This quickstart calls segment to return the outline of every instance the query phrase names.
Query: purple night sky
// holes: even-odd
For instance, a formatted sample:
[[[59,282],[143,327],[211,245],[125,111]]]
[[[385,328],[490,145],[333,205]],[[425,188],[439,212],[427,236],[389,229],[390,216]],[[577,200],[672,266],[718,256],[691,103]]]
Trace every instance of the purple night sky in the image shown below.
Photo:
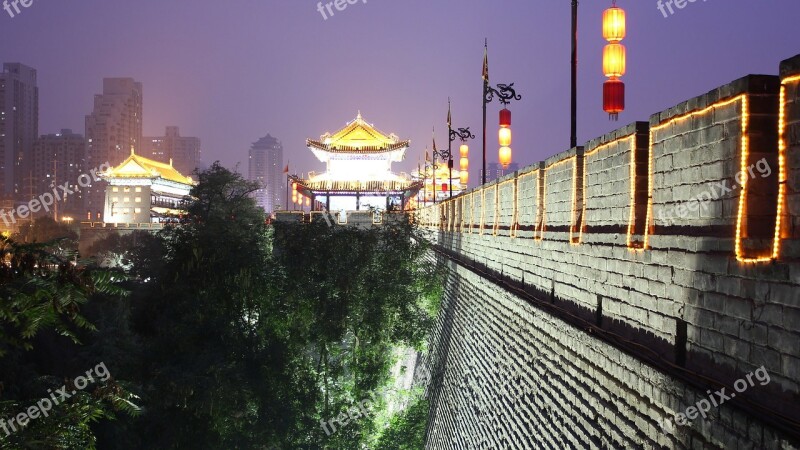
[[[323,169],[305,147],[305,139],[338,129],[360,111],[380,129],[413,140],[406,160],[395,169],[409,171],[430,142],[432,125],[437,127],[437,144],[444,145],[447,96],[452,97],[454,126],[470,126],[478,138],[471,147],[471,181],[478,179],[481,108],[481,66],[484,36],[489,38],[492,83],[516,82],[523,101],[514,103],[514,159],[525,166],[567,149],[569,142],[569,84],[570,0],[491,0],[373,0],[358,2],[324,21],[315,0],[126,0],[36,1],[14,19],[0,9],[0,62],[21,62],[38,69],[40,93],[40,135],[68,128],[84,134],[84,116],[92,110],[93,95],[101,91],[103,77],[129,76],[144,83],[144,134],[161,136],[166,125],[179,125],[182,134],[202,138],[205,162],[218,159],[231,168],[238,163],[245,174],[249,145],[268,132],[282,140],[294,172]],[[579,144],[600,135],[750,73],[777,74],[779,61],[800,53],[800,3],[796,0],[698,0],[666,19],[658,9],[656,0],[618,0],[628,13],[627,109],[614,124],[602,110],[601,14],[612,0],[583,0],[580,13]],[[489,106],[489,161],[497,160],[496,128],[498,104]]]

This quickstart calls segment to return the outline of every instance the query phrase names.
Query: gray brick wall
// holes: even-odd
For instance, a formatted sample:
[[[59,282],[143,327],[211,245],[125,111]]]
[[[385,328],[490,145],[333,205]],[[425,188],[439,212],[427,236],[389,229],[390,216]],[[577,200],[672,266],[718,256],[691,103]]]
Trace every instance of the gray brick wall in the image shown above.
[[[794,444],[787,437],[737,409],[724,404],[719,408],[712,408],[707,418],[683,427],[672,422],[675,415],[705,397],[684,383],[648,366],[578,328],[567,325],[516,296],[486,282],[484,278],[461,266],[450,265],[443,310],[432,336],[431,352],[423,362],[426,373],[433,374],[426,394],[433,401],[427,448],[437,450],[467,449],[598,448],[716,448],[737,449],[792,448]],[[762,386],[757,381],[751,389],[757,392]]]
[[[784,245],[784,251],[793,257],[800,258],[800,56],[784,61],[781,65],[781,77],[784,87],[784,98],[785,102],[784,115],[785,120],[784,125],[783,141],[787,149],[788,180],[787,187],[787,222],[784,230],[788,238]]]
[[[491,439],[516,439],[523,428],[554,449],[572,445],[648,447],[661,445],[700,448],[704,445],[729,447],[730,436],[751,436],[741,448],[776,448],[767,436],[775,431],[758,420],[800,423],[800,272],[799,247],[800,193],[796,185],[800,176],[800,100],[796,83],[786,84],[787,172],[790,178],[779,257],[772,258],[779,183],[778,132],[780,78],[750,75],[652,116],[649,123],[632,124],[463,195],[474,200],[474,227],[448,232],[438,222],[448,204],[420,211],[418,217],[434,244],[454,257],[559,308],[556,315],[532,311],[540,316],[520,329],[519,319],[509,322],[506,309],[516,300],[506,290],[487,287],[493,282],[466,277],[461,268],[452,267],[446,297],[452,316],[469,309],[474,325],[468,319],[454,336],[460,346],[483,345],[492,362],[508,352],[506,340],[527,342],[510,360],[518,364],[526,353],[537,350],[546,358],[561,357],[578,366],[566,369],[565,362],[544,371],[547,382],[560,383],[569,378],[569,387],[540,398],[530,396],[528,406],[517,403],[494,405],[504,398],[495,391],[506,382],[505,361],[485,364],[466,354],[454,364],[472,377],[495,380],[490,384],[468,383],[475,392],[465,391],[459,373],[446,378],[443,392],[451,398],[444,410],[463,404],[463,409],[435,419],[431,448],[506,448]],[[701,394],[697,386],[726,385],[764,365],[772,381],[741,403],[733,403],[725,425],[700,424],[685,436],[666,437],[647,422],[682,401]],[[567,332],[569,319],[577,318],[597,325],[596,332],[618,343],[594,356],[630,371],[632,375],[580,366],[586,347],[603,347],[585,329],[551,340],[540,336]],[[749,174],[747,183],[734,189],[736,173],[764,158],[772,175]],[[799,57],[781,65],[783,80],[800,73]],[[654,391],[656,378],[670,379],[672,395]],[[523,391],[542,387],[535,377],[515,381]],[[545,417],[546,401],[571,404]],[[606,411],[623,406],[639,410],[661,400],[657,411]],[[654,363],[642,364],[640,351],[657,355]],[[622,401],[629,392],[616,385],[633,382],[633,398]],[[463,442],[471,445],[446,447],[453,435]],[[583,231],[581,242],[569,241],[570,232]],[[543,237],[535,231],[543,214],[545,226]],[[500,424],[515,415],[513,431]],[[484,436],[487,427],[497,427],[497,435]],[[479,233],[481,213],[485,218],[485,232]],[[559,332],[541,329],[549,321]],[[498,206],[493,202],[499,185]],[[435,341],[434,353],[443,351]]]

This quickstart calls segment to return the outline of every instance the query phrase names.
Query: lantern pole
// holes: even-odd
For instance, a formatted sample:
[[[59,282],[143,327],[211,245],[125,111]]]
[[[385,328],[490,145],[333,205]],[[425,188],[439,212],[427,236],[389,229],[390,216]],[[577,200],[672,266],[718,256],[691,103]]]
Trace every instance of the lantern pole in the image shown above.
[[[488,39],[485,43],[485,48],[483,72],[484,87],[483,90],[483,159],[482,184],[486,184],[487,178],[486,143],[487,105],[493,101],[495,97],[506,107],[513,100],[519,101],[522,97],[517,93],[513,83],[507,84],[498,84],[496,88],[492,87],[489,82],[488,59]]]
[[[453,129],[452,124],[452,119],[450,103],[450,99],[448,99],[448,115],[447,119],[448,131],[448,148],[439,150],[436,147],[434,138],[433,143],[433,162],[434,172],[433,176],[434,192],[434,204],[436,200],[435,196],[436,170],[439,166],[435,163],[440,159],[448,163],[449,175],[448,185],[449,191],[449,195],[452,199],[452,169],[453,165],[452,150],[452,143],[458,138],[464,142],[468,139],[473,139],[476,137],[470,131],[469,127]]]
[[[577,148],[577,80],[578,58],[578,0],[572,0],[572,42],[571,65],[571,125],[570,148]]]
[[[437,181],[436,177],[439,166],[437,163],[439,159],[441,153],[437,149],[435,139],[435,127],[433,128],[432,149],[432,159],[431,163],[432,173],[432,201],[435,206],[436,202],[436,188]]]
[[[448,185],[449,197],[452,198],[452,169],[453,165],[452,150],[452,143],[454,139],[453,134],[451,115],[451,107],[450,100],[448,97],[448,120],[447,118],[449,135],[447,155],[448,163]]]

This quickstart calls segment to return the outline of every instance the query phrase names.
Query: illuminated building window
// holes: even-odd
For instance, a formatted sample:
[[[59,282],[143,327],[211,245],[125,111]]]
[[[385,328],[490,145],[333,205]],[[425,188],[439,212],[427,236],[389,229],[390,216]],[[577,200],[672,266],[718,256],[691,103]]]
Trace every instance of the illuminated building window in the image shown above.
[[[140,187],[136,187],[135,190],[135,192],[140,193],[138,192],[142,192],[142,188]]]
[[[137,203],[140,203],[142,200],[142,198],[140,197],[135,197],[134,201]]]
[[[113,187],[112,190],[112,192],[119,192],[119,188],[117,187]]]

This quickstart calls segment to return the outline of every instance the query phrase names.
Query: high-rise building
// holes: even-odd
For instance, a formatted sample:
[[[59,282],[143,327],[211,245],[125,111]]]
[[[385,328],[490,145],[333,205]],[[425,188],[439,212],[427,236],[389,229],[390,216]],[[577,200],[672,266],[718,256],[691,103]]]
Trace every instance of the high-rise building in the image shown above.
[[[86,164],[86,141],[82,135],[73,133],[71,129],[62,129],[60,133],[41,136],[34,145],[32,155],[33,165],[32,170],[36,196],[56,189],[61,200],[47,210],[41,213],[60,218],[66,217],[81,218],[84,214],[83,198],[79,181],[79,177],[90,169]],[[67,187],[63,190],[58,186]]]
[[[142,84],[130,78],[104,78],[103,83],[103,94],[95,95],[93,112],[86,117],[87,167],[95,168],[107,163],[112,166],[118,165],[130,155],[132,151],[138,149],[142,140],[142,111],[143,91]],[[88,220],[100,219],[104,211],[106,182],[100,181],[92,184],[86,191],[84,198]]]
[[[200,166],[201,148],[201,142],[199,138],[195,137],[186,137],[180,136],[179,127],[175,126],[168,126],[164,136],[158,137],[143,137],[141,150],[137,150],[137,153],[159,162],[168,163],[172,162],[173,167],[180,172],[184,174],[191,174],[194,170]]]
[[[19,63],[5,63],[0,78],[0,188],[5,196],[13,196],[19,201],[24,193],[30,190],[31,153],[38,134],[38,99],[37,74],[35,69]]]
[[[259,188],[255,194],[256,203],[268,213],[284,208],[285,190],[283,170],[283,147],[280,141],[269,134],[253,143],[249,152],[249,164],[248,179],[259,183]]]
[[[500,178],[508,174],[513,173],[519,170],[519,164],[515,162],[511,163],[507,169],[503,169],[499,163],[495,162],[487,163],[487,182],[496,179]],[[481,180],[482,178],[482,170],[481,172]]]

